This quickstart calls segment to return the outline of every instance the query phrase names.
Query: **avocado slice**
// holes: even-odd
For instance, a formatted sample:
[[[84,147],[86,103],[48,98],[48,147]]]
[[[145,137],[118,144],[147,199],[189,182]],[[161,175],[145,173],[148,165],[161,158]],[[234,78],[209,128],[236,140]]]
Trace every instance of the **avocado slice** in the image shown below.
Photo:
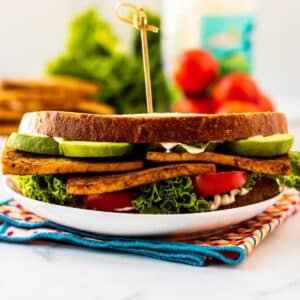
[[[134,147],[131,143],[126,143],[102,142],[80,141],[74,141],[64,140],[60,142],[60,151],[64,156],[69,157],[110,157],[123,156],[127,155],[131,153]]]
[[[229,152],[243,156],[256,157],[273,157],[282,155],[287,154],[290,150],[293,144],[294,140],[293,136],[290,134],[275,134],[267,137],[259,136],[252,137],[247,139],[243,139],[225,143],[226,148]]]
[[[39,154],[52,155],[58,155],[60,154],[59,150],[59,146],[58,142],[54,139],[50,137],[44,136],[39,136],[24,134],[16,133],[12,133],[9,137],[7,141],[7,145],[8,147],[13,149],[31,153]]]

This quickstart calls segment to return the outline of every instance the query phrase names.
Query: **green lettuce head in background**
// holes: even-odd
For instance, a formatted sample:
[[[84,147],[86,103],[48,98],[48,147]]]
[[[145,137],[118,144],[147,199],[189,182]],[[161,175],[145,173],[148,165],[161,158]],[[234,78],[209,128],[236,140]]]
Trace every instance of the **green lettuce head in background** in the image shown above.
[[[140,39],[140,33],[136,30],[133,42],[133,49],[132,54],[128,54],[122,51],[121,42],[108,23],[97,13],[96,9],[90,9],[75,17],[71,25],[69,36],[66,48],[64,53],[49,63],[46,70],[49,75],[63,75],[70,76],[94,82],[100,85],[101,90],[97,100],[111,105],[115,107],[119,113],[137,113],[146,112],[145,88]],[[154,104],[154,110],[158,112],[168,111],[170,104],[170,94],[165,76],[162,69],[162,62],[160,44],[160,34],[149,33],[148,36],[150,63],[152,84],[152,89]],[[152,13],[147,12],[149,25],[150,24],[160,27],[160,18]]]

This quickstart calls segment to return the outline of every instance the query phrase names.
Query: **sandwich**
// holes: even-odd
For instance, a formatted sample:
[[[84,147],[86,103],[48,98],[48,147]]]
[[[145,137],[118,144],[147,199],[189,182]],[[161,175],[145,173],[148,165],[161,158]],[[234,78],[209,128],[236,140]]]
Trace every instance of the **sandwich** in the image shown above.
[[[123,213],[162,214],[174,214],[206,212],[249,205],[272,198],[280,194],[284,187],[300,189],[300,154],[292,150],[293,136],[289,134],[285,115],[278,112],[228,114],[218,115],[164,113],[160,114],[104,115],[55,111],[42,111],[24,114],[18,132],[13,133],[8,139],[2,155],[2,172],[11,177],[20,193],[30,198],[51,203],[82,208]]]

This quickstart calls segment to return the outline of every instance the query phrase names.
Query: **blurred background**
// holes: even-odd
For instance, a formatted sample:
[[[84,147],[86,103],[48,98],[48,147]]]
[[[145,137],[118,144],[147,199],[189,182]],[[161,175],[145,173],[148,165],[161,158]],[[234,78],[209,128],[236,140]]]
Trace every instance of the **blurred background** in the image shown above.
[[[1,0],[0,19],[0,37],[1,41],[0,56],[0,77],[14,76],[36,76],[44,73],[49,67],[49,63],[66,52],[66,41],[70,35],[70,23],[76,15],[81,14],[90,7],[95,7],[101,17],[111,25],[113,31],[118,37],[124,51],[132,52],[132,40],[134,36],[135,30],[117,20],[114,15],[114,6],[119,1],[111,0],[94,1],[90,0],[13,0],[7,1]],[[252,10],[256,17],[252,39],[253,43],[253,53],[252,74],[261,89],[275,102],[277,109],[286,112],[290,120],[295,121],[300,117],[300,108],[299,104],[300,92],[299,80],[300,76],[299,60],[300,44],[300,36],[297,32],[300,27],[300,20],[299,16],[300,6],[300,0],[273,1],[269,0],[253,2],[257,3]],[[140,0],[135,2],[151,10],[163,17],[162,23],[167,13],[168,17],[173,13],[169,11],[171,1],[155,0]],[[246,4],[239,0],[227,1],[227,4],[232,6],[233,12],[252,4]],[[188,7],[196,7],[197,1],[183,1],[186,3],[183,9],[186,13],[180,17],[188,20],[190,17]],[[116,52],[119,45],[107,51]],[[168,46],[162,45],[166,48],[162,51],[169,51]],[[94,70],[104,67],[95,65]],[[172,1],[174,6],[178,5],[178,1]],[[212,1],[221,5],[221,1]],[[143,84],[141,79],[138,83]],[[107,43],[111,43],[108,38]],[[55,69],[56,66],[50,68]]]

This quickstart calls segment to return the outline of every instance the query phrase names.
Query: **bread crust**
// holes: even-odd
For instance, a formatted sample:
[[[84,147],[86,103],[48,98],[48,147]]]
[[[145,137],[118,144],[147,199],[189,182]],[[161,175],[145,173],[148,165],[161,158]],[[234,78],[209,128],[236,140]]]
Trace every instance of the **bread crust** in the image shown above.
[[[54,137],[60,137],[68,139],[95,141],[107,141],[141,143],[180,142],[191,143],[205,141],[227,141],[259,135],[266,136],[279,133],[288,133],[287,122],[284,114],[276,112],[228,114],[218,115],[184,114],[169,113],[165,114],[110,115],[104,115],[63,112],[56,111],[44,111],[25,114],[22,120],[20,128],[21,132],[33,134],[42,134]]]

